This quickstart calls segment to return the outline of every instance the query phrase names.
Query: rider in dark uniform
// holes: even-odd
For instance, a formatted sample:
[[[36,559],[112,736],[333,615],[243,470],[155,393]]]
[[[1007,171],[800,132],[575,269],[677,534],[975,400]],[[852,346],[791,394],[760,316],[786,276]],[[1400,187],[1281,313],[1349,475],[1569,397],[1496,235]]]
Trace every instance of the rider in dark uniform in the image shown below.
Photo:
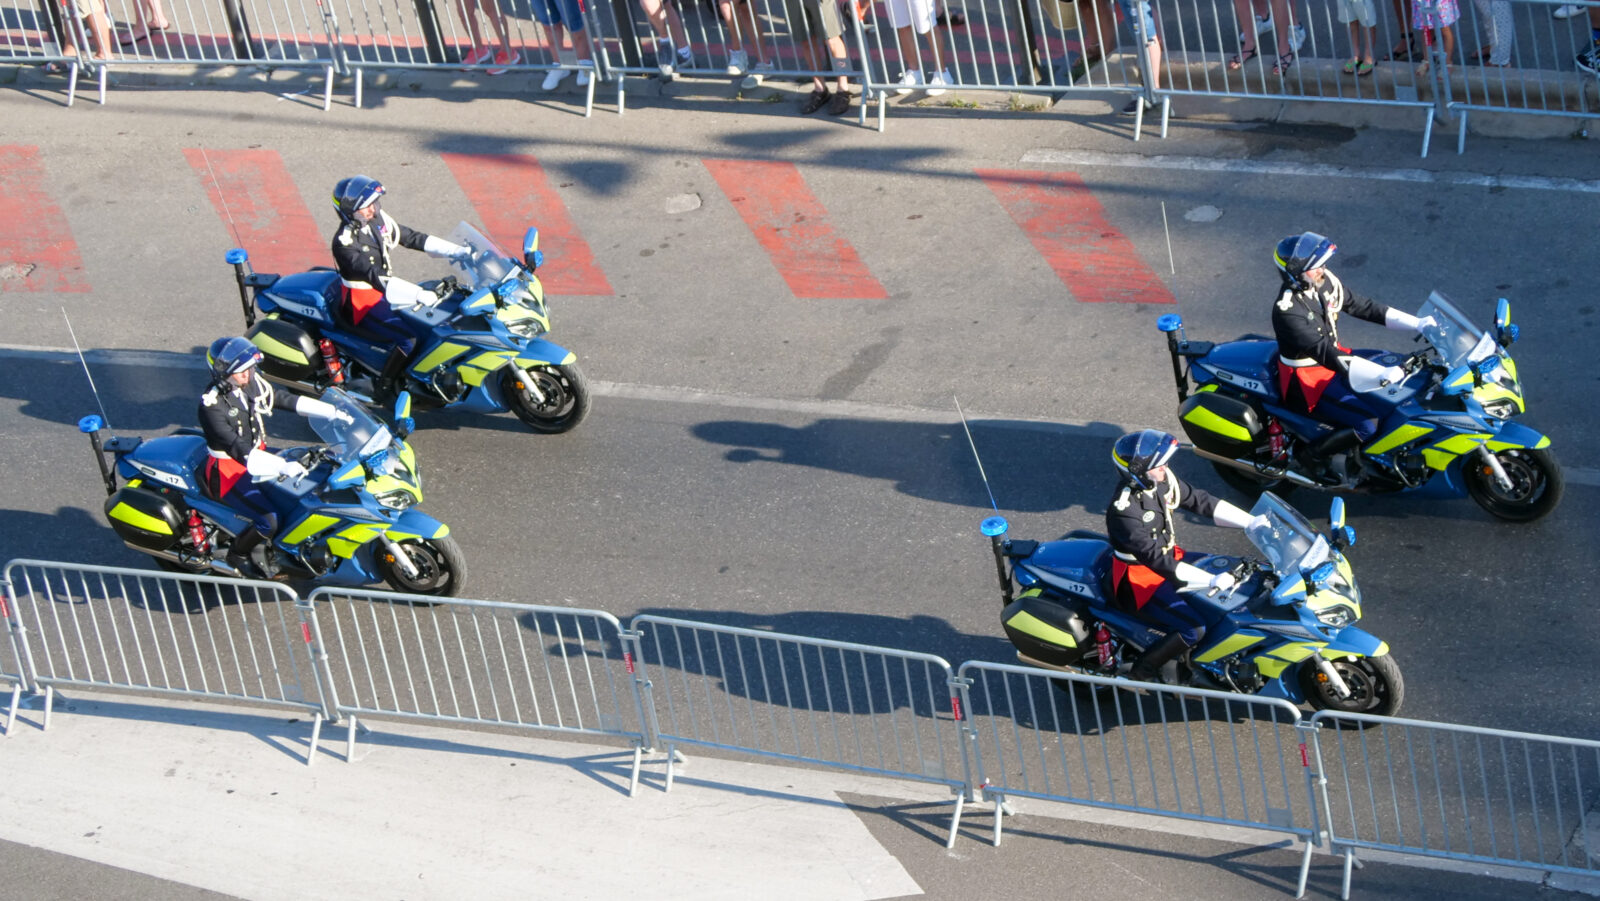
[[[416,336],[392,307],[437,304],[437,296],[413,283],[392,275],[391,251],[398,245],[448,259],[470,252],[466,247],[401,225],[381,209],[378,199],[385,189],[377,180],[360,175],[342,179],[335,187],[332,200],[341,220],[332,243],[332,253],[343,285],[348,319],[357,329],[395,344],[378,382],[381,390],[391,390],[415,347]]]
[[[1164,627],[1168,633],[1140,656],[1128,674],[1132,679],[1152,682],[1163,665],[1200,641],[1206,629],[1202,617],[1179,595],[1179,589],[1214,588],[1225,591],[1233,586],[1234,578],[1227,572],[1212,574],[1184,562],[1184,551],[1176,542],[1173,512],[1179,508],[1210,518],[1219,526],[1243,528],[1255,522],[1246,511],[1190,485],[1177,477],[1166,465],[1179,446],[1175,438],[1163,432],[1148,429],[1122,436],[1113,447],[1113,462],[1122,475],[1106,514],[1107,531],[1113,550],[1112,575],[1116,605]]]
[[[252,525],[237,535],[229,546],[226,562],[243,576],[253,573],[276,579],[277,575],[270,552],[265,566],[252,566],[251,552],[260,542],[275,535],[278,525],[276,513],[255,479],[298,478],[307,471],[297,462],[286,460],[265,448],[265,420],[273,409],[289,409],[300,414],[349,420],[349,415],[320,400],[276,391],[255,372],[263,353],[243,336],[215,340],[206,354],[214,377],[201,399],[198,416],[210,454],[202,475],[210,494],[251,519]]]
[[[1352,369],[1363,369],[1363,382],[1375,386],[1399,381],[1405,374],[1399,367],[1380,367],[1339,344],[1338,321],[1341,313],[1399,330],[1416,331],[1431,323],[1349,291],[1326,266],[1337,247],[1324,236],[1308,232],[1279,241],[1274,258],[1283,282],[1272,312],[1272,325],[1279,347],[1278,387],[1287,405],[1319,419],[1345,428],[1318,441],[1322,458],[1365,442],[1373,436],[1379,424],[1379,412],[1363,400],[1350,381]],[[1302,462],[1315,470],[1323,461],[1308,459]]]

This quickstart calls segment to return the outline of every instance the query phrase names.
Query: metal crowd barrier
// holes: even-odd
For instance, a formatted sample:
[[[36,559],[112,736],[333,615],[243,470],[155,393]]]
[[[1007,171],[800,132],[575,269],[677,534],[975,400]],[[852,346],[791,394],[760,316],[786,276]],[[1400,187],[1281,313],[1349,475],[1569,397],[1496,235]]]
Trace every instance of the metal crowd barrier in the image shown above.
[[[312,749],[325,716],[332,716],[315,675],[311,639],[295,612],[297,597],[285,587],[269,583],[31,560],[9,562],[3,574],[10,587],[9,623],[26,687],[44,692],[44,724],[47,729],[56,688],[66,686],[131,691],[228,702],[243,702],[296,711],[313,716]]]
[[[961,744],[956,695],[950,665],[936,655],[647,615],[632,620],[640,648],[640,671],[648,676],[654,736],[668,749],[667,786],[672,784],[675,746],[693,745],[947,786],[957,795],[946,846],[952,845],[972,780]]]
[[[1376,849],[1437,858],[1591,876],[1600,875],[1600,848],[1593,843],[1600,832],[1600,802],[1594,799],[1600,784],[1600,742],[1418,721],[1323,711],[1312,716],[1316,754],[1328,783],[1322,797],[1330,846],[1345,858],[1341,898],[1349,898],[1352,867],[1359,849]]]
[[[9,701],[4,729],[0,729],[0,735],[8,735],[14,726],[23,690],[27,687],[16,645],[16,632],[12,623],[12,611],[14,604],[10,597],[10,584],[5,580],[0,578],[0,620],[5,623],[6,640],[0,643],[0,685],[9,688]]]
[[[348,717],[347,760],[353,760],[358,719],[377,717],[620,738],[633,745],[630,796],[637,788],[642,752],[647,743],[640,686],[633,677],[620,622],[601,611],[482,601],[434,598],[365,590],[319,588],[309,596],[306,624],[325,653],[324,677],[336,713]]]
[[[966,662],[959,671],[970,752],[983,797],[996,801],[993,844],[1000,844],[1007,798],[1027,798],[1283,833],[1304,845],[1297,897],[1303,894],[1318,830],[1314,780],[1309,772],[1299,710],[1287,701],[1199,689],[1146,685],[1142,696],[1122,681],[999,663]]]

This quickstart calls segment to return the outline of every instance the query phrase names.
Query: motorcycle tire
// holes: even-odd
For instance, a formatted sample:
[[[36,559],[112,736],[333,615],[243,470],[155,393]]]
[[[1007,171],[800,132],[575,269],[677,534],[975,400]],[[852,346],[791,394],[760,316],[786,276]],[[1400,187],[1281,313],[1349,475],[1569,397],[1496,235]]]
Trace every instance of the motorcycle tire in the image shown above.
[[[1400,669],[1390,653],[1379,657],[1341,658],[1330,662],[1353,693],[1347,698],[1339,698],[1330,686],[1319,680],[1320,671],[1313,661],[1307,661],[1298,669],[1299,686],[1307,701],[1314,709],[1382,716],[1395,716],[1401,708],[1404,700],[1404,684]],[[1375,723],[1343,721],[1348,725],[1367,729]]]
[[[588,414],[591,402],[587,380],[576,364],[531,367],[527,373],[540,382],[539,387],[546,399],[543,403],[537,403],[526,389],[520,387],[516,369],[509,367],[503,370],[503,387],[508,404],[514,414],[534,431],[546,434],[556,434],[568,431],[577,426]]]
[[[1263,491],[1272,491],[1281,497],[1288,494],[1296,487],[1295,483],[1282,479],[1274,479],[1235,467],[1213,461],[1213,465],[1222,480],[1231,487],[1253,499],[1258,498]]]
[[[380,577],[396,592],[441,597],[460,597],[467,577],[467,566],[458,544],[452,535],[436,539],[408,539],[398,543],[418,572],[415,578],[407,577],[389,554],[380,548],[376,555],[376,567]]]
[[[1495,455],[1513,482],[1513,488],[1508,492],[1501,487],[1487,467],[1470,459],[1465,465],[1464,478],[1469,496],[1489,513],[1503,520],[1514,522],[1531,522],[1548,514],[1558,505],[1564,492],[1564,477],[1559,464],[1549,449],[1536,450],[1516,448],[1499,451]]]

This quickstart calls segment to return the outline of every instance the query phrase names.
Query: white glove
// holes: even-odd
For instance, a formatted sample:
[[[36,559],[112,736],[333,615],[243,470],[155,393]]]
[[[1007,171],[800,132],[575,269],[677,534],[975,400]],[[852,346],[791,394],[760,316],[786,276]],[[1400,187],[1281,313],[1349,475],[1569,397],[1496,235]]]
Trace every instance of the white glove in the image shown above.
[[[1250,515],[1243,509],[1226,501],[1219,501],[1213,513],[1213,522],[1219,526],[1235,528],[1244,528],[1250,523]]]
[[[1389,384],[1398,384],[1404,379],[1406,374],[1403,368],[1395,366],[1383,368],[1382,379]]]
[[[439,297],[433,292],[401,278],[390,277],[385,284],[385,297],[392,306],[399,308],[417,309],[423,307],[431,307],[439,302]]]
[[[1436,319],[1431,316],[1424,316],[1417,320],[1416,328],[1419,333],[1425,329],[1436,328],[1438,324]]]
[[[429,235],[424,242],[423,250],[431,256],[446,258],[454,258],[470,254],[470,248],[435,236]]]
[[[1417,330],[1419,326],[1418,318],[1410,314],[1390,307],[1385,313],[1384,323],[1387,328],[1398,330]]]
[[[306,468],[298,462],[292,461],[285,461],[281,470],[281,476],[286,479],[292,481],[297,480],[308,473]]]
[[[1250,520],[1246,527],[1247,529],[1252,528],[1257,528],[1270,529],[1272,526],[1272,520],[1266,515],[1257,515]]]
[[[302,396],[298,398],[295,410],[299,415],[315,416],[348,425],[353,423],[353,417],[348,413],[330,404],[317,399]]]
[[[1359,393],[1373,392],[1395,383],[1404,377],[1404,371],[1398,367],[1384,367],[1363,357],[1352,355],[1339,357],[1347,367],[1348,379],[1352,389]]]
[[[1233,575],[1227,572],[1221,572],[1212,576],[1210,580],[1210,587],[1220,592],[1227,592],[1237,584],[1237,581]]]
[[[251,450],[247,456],[246,463],[247,472],[256,481],[270,480],[282,474],[286,466],[295,465],[277,455],[259,448]]]

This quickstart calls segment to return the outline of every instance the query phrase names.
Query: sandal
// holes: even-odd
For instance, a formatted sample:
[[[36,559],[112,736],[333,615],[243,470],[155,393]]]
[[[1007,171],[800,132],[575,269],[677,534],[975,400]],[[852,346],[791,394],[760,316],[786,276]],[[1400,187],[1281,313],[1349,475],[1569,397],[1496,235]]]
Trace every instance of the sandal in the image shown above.
[[[1291,50],[1278,56],[1277,61],[1273,68],[1273,74],[1281,76],[1286,74],[1295,62],[1296,58],[1295,52]]]
[[[967,23],[965,15],[960,10],[947,15],[945,11],[941,11],[936,18],[936,23],[941,26],[965,26]]]
[[[1359,59],[1350,59],[1342,66],[1342,71],[1346,74],[1355,75],[1360,64]]]
[[[1358,66],[1355,73],[1358,77],[1370,75],[1374,69],[1374,62],[1362,61]]]
[[[1407,40],[1403,45],[1396,45],[1389,53],[1387,59],[1394,61],[1409,61],[1413,59],[1417,56],[1417,51],[1414,35],[1408,35]]]
[[[1255,58],[1258,54],[1258,48],[1251,48],[1231,55],[1226,64],[1227,69],[1231,71],[1240,69],[1246,63]]]

